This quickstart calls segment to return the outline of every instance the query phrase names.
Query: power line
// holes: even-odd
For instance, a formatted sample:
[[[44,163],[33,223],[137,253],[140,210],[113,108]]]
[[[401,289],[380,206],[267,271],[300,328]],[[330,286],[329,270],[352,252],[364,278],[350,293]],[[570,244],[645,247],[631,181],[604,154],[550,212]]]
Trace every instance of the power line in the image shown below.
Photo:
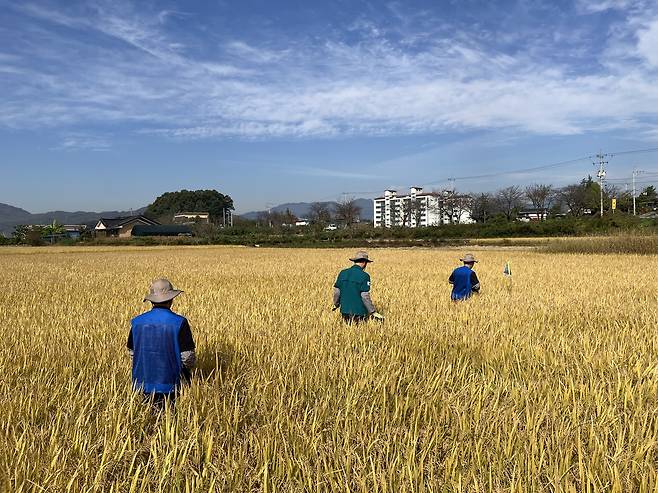
[[[654,180],[648,180],[636,181],[636,185],[650,184],[654,184],[658,183],[658,179]],[[630,183],[631,181],[629,180],[628,182],[616,183],[612,185],[622,185]]]
[[[441,183],[472,180],[510,175],[512,174],[525,173],[555,168],[575,163],[592,159],[594,156],[590,155],[574,159],[532,167],[477,175],[452,176],[429,182],[422,183],[422,185],[433,185]],[[349,194],[360,194],[364,195],[381,193],[381,189],[377,190],[369,191],[358,191],[342,192]]]
[[[452,176],[439,179],[434,181],[421,183],[421,185],[425,186],[458,181],[464,181],[498,177],[516,174],[520,174],[551,169],[578,163],[596,158],[595,154],[553,163],[525,168],[476,175]],[[356,191],[348,191],[338,192],[320,199],[318,201],[324,201],[333,199],[338,200],[340,196],[355,195],[377,195],[382,193],[382,188],[376,190]],[[606,153],[608,157],[654,152],[658,152],[658,146],[652,148],[636,149]],[[624,178],[608,179],[605,181],[611,181],[624,180]],[[647,173],[650,177],[653,173]]]
[[[658,147],[653,147],[655,148],[640,149],[624,151],[616,152],[615,152],[608,153],[614,156],[623,155],[642,153],[654,152],[658,152]]]
[[[628,176],[626,177],[612,178],[608,178],[607,181],[610,182],[624,182],[632,179],[632,176]],[[649,178],[656,177],[658,177],[658,172],[642,172],[642,175]]]
[[[450,177],[431,182],[426,182],[422,185],[431,185],[445,182],[470,180],[496,177],[520,173],[526,173],[534,171],[540,171],[565,166],[587,160],[590,160],[596,157],[595,154],[583,157],[537,166],[527,168],[476,175],[469,175],[458,177]],[[658,147],[639,149],[606,153],[607,156],[615,156],[641,153],[658,152]],[[349,192],[352,193],[381,193],[381,190],[372,192]]]
[[[446,181],[460,181],[495,177],[513,174],[544,170],[564,166],[586,160],[592,159],[595,156],[587,156],[583,157],[555,163],[527,168],[501,172],[490,173],[478,175],[468,175],[460,177],[453,177],[446,179],[433,182],[424,183],[428,185],[445,182]]]

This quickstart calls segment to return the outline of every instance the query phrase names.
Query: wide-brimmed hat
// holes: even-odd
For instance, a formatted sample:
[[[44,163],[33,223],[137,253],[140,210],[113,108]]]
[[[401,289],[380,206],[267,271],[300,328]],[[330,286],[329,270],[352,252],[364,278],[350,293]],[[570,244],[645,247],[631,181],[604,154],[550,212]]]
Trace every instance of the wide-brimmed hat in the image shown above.
[[[184,291],[174,289],[170,281],[163,278],[161,279],[157,279],[152,282],[150,286],[148,295],[144,299],[143,301],[149,301],[153,303],[163,303],[173,299]]]
[[[372,263],[373,261],[369,259],[368,253],[364,251],[358,251],[353,258],[348,259],[353,262],[361,262]]]
[[[459,259],[463,262],[466,263],[476,263],[479,261],[477,260],[476,260],[473,254],[469,253],[466,253],[463,258]]]

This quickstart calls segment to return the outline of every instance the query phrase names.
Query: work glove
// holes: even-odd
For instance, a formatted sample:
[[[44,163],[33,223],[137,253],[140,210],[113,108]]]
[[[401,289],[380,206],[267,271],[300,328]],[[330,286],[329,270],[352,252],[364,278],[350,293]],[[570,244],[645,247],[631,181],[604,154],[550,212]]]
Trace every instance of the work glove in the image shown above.
[[[371,315],[371,317],[375,320],[379,322],[383,322],[385,318],[383,315],[378,312],[373,312]]]

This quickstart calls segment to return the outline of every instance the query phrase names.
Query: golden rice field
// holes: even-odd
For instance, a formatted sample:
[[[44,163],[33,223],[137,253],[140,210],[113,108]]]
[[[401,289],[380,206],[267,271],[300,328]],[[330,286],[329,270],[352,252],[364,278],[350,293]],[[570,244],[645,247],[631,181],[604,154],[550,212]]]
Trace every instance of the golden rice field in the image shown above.
[[[545,254],[533,251],[484,249],[476,252],[483,294],[465,303],[451,304],[446,279],[462,252],[455,250],[373,250],[372,298],[387,318],[385,325],[343,326],[330,308],[331,286],[352,251],[190,247],[186,248],[142,248],[0,249],[0,322],[0,490],[10,492],[232,492],[503,492],[658,491],[658,256]],[[124,348],[131,318],[146,308],[141,300],[152,278],[165,275],[185,291],[174,307],[189,318],[196,338],[199,361],[193,385],[179,399],[175,413],[154,414],[130,388],[130,360]],[[510,258],[514,276],[511,283],[502,276],[503,263]]]

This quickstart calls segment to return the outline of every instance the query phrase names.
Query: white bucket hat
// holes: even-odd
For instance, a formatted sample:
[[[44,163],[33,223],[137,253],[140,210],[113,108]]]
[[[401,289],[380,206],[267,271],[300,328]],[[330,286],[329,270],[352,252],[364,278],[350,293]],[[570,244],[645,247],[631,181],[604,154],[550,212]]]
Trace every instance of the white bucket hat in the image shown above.
[[[361,262],[372,263],[373,261],[369,259],[368,253],[364,251],[358,251],[353,258],[350,258],[349,260],[356,263],[357,262]]]
[[[173,299],[184,291],[174,289],[170,281],[163,278],[154,280],[151,284],[148,295],[144,299],[143,301],[149,301],[153,303],[163,303]]]

